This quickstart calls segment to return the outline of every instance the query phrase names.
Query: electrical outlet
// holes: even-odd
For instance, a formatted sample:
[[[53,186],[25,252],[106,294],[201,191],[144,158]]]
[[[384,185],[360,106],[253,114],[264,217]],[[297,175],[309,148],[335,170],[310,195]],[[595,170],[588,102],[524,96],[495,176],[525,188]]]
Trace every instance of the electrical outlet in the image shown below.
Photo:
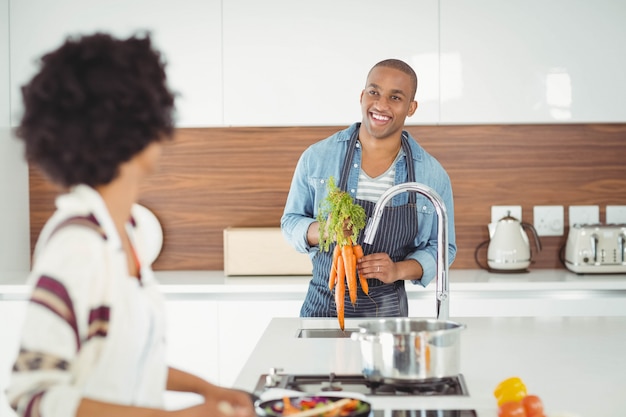
[[[533,211],[534,226],[538,236],[562,236],[564,233],[564,206],[534,206]]]
[[[610,205],[606,205],[606,224],[626,224],[626,206]]]
[[[504,217],[509,215],[516,218],[521,222],[522,220],[522,206],[491,206],[491,223],[495,223]]]
[[[569,206],[569,226],[571,227],[575,224],[583,225],[586,224],[599,224],[599,206],[595,205],[591,205],[587,206]]]

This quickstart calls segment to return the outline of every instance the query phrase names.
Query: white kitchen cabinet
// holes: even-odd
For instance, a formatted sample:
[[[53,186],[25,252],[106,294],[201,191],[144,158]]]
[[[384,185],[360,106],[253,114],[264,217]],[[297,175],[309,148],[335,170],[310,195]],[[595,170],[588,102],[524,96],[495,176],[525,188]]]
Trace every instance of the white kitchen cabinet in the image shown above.
[[[166,303],[168,327],[167,337],[168,353],[168,361],[169,365],[199,376],[213,383],[218,383],[220,362],[218,348],[218,317],[217,302],[203,299],[183,298],[185,299],[168,299]],[[201,400],[199,396],[192,394],[170,392],[166,393],[166,406],[170,409],[179,408],[196,403]]]
[[[401,58],[413,66],[419,78],[418,99],[421,105],[415,115],[408,120],[412,123],[429,124],[438,123],[438,0],[417,1],[391,0],[384,3],[368,0],[294,2],[287,0],[269,0],[261,2],[250,0],[230,0],[223,3],[224,121],[225,125],[273,126],[278,125],[345,125],[361,120],[359,100],[369,70],[378,61],[389,58]]]
[[[409,317],[418,317],[427,319],[430,318],[436,318],[437,314],[436,303],[434,292],[435,291],[425,290],[432,293],[432,296],[422,297],[415,299],[409,298],[408,302],[409,308]]]
[[[614,294],[594,295],[584,294],[585,291],[556,294],[546,290],[544,294],[536,293],[532,295],[514,294],[516,293],[503,294],[496,297],[483,296],[471,293],[460,295],[451,304],[449,315],[459,317],[551,317],[564,316],[575,317],[580,316],[603,317],[611,317],[624,316],[626,312],[626,295],[622,292],[615,291]]]
[[[626,79],[623,46],[626,42],[626,2],[611,0],[510,0],[477,0],[470,2],[455,0],[389,0],[382,8],[380,2],[361,0],[303,2],[239,0],[183,0],[174,4],[166,0],[125,2],[121,0],[88,2],[73,0],[42,2],[38,0],[2,0],[10,12],[8,20],[11,106],[12,125],[17,125],[21,112],[19,87],[33,75],[35,58],[57,46],[70,34],[104,31],[124,37],[138,30],[149,30],[167,60],[170,85],[177,93],[178,127],[243,126],[347,125],[361,119],[359,97],[371,65],[385,58],[400,58],[411,64],[418,74],[418,109],[408,124],[460,124],[626,122]]]
[[[440,26],[441,124],[462,123],[475,124],[577,122],[624,122],[626,118],[626,75],[623,69],[626,62],[623,50],[626,39],[626,2],[611,0],[588,1],[584,0],[477,0],[469,2],[454,0],[441,0],[441,17]]]
[[[5,417],[11,417],[15,415],[13,411],[9,406],[5,396],[5,390],[8,384],[11,370],[19,348],[19,341],[22,323],[24,318],[27,301],[21,300],[0,300],[0,333],[2,340],[0,343],[0,416]]]
[[[303,300],[268,300],[263,301],[257,300],[243,300],[219,301],[219,332],[220,384],[228,387],[232,386],[258,341],[273,317],[298,317]]]
[[[10,45],[12,118],[15,126],[22,108],[19,87],[31,78],[36,68],[34,61],[44,53],[59,46],[68,35],[85,34],[101,31],[125,37],[137,31],[149,30],[156,45],[162,52],[168,64],[167,69],[169,85],[180,95],[177,99],[178,121],[179,127],[222,125],[221,0],[184,0],[173,2],[166,0],[154,0],[126,1],[122,0],[102,1],[61,0],[53,2],[34,0],[10,0]]]
[[[210,296],[202,296],[196,297],[185,295],[175,299],[167,299],[168,331],[168,349],[169,361],[171,365],[200,376],[215,384],[229,387],[233,383],[264,330],[273,317],[298,317],[302,301],[296,300],[264,298],[251,300],[248,296],[237,297],[231,300],[219,301]],[[179,408],[197,401],[197,397],[186,394],[167,393],[167,408]]]
[[[219,373],[220,361],[218,355],[218,320],[217,303],[213,301],[186,298],[184,299],[170,299],[166,301],[167,326],[168,360],[169,365],[197,375],[213,383],[219,383]],[[0,334],[2,338],[0,345],[0,417],[11,417],[15,415],[8,405],[4,393],[9,380],[10,370],[17,353],[19,345],[19,336],[27,304],[27,300],[0,300]],[[166,393],[166,406],[170,409],[180,408],[201,401],[200,397],[193,394],[188,394],[170,392]]]
[[[471,291],[457,292],[450,292],[449,317],[550,317],[565,316],[574,317],[578,316],[607,317],[622,316],[626,315],[626,292],[616,290],[565,290],[553,291],[548,289],[537,291],[511,290],[495,291]],[[436,318],[436,304],[433,292],[433,297],[409,299],[409,313],[410,317],[429,318]]]

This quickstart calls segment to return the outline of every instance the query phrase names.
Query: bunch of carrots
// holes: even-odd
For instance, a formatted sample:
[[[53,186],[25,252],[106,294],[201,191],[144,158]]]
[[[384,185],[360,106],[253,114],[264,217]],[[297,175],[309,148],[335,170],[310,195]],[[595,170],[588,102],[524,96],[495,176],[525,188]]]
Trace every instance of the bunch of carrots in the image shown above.
[[[334,292],[338,320],[341,330],[345,328],[344,311],[345,290],[347,286],[351,303],[355,306],[357,299],[357,282],[359,283],[364,293],[369,294],[367,280],[359,276],[357,269],[357,262],[363,255],[363,249],[357,242],[360,231],[365,227],[366,219],[365,210],[360,205],[356,204],[348,193],[340,190],[336,185],[333,176],[328,180],[328,196],[322,201],[317,218],[320,224],[320,250],[329,251],[332,243],[336,243],[333,250],[332,263],[329,278],[329,289]]]

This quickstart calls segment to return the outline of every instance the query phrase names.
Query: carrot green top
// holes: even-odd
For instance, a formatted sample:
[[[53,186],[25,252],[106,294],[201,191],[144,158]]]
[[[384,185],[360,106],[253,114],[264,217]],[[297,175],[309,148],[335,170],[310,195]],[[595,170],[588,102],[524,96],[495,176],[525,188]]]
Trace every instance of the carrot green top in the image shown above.
[[[332,242],[337,242],[338,245],[343,246],[348,244],[353,245],[357,244],[357,239],[360,232],[365,226],[366,220],[366,214],[363,207],[355,203],[352,197],[346,192],[341,190],[336,186],[334,178],[331,176],[327,184],[328,192],[327,196],[321,203],[317,218],[320,224],[320,239],[319,244],[320,250],[328,251]],[[349,237],[345,235],[344,229],[350,229]]]

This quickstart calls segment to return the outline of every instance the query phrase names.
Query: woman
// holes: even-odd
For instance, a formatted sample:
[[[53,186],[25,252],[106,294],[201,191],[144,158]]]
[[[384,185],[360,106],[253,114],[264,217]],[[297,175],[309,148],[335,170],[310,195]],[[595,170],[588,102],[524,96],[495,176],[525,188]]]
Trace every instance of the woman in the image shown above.
[[[141,236],[137,236],[131,209],[137,201],[142,180],[156,168],[164,139],[172,138],[174,97],[167,87],[164,66],[159,53],[153,49],[149,36],[118,40],[104,33],[67,40],[59,49],[43,56],[41,69],[23,90],[25,112],[16,134],[24,141],[27,160],[37,166],[54,182],[69,191],[56,200],[56,211],[43,228],[36,246],[30,279],[33,289],[24,324],[18,358],[15,363],[7,396],[13,408],[22,416],[197,416],[254,415],[250,397],[239,391],[222,388],[166,364],[164,304],[152,271],[142,252]],[[163,410],[163,395],[165,390],[195,392],[205,398],[202,404],[175,411]]]

